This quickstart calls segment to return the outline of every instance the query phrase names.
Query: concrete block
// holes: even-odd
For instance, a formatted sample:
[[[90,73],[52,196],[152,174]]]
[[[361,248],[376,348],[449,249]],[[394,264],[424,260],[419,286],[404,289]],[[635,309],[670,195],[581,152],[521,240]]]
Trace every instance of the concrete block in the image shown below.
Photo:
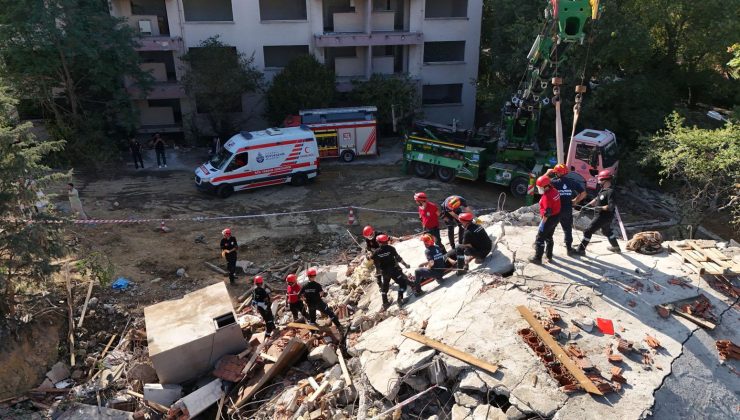
[[[157,373],[154,368],[150,365],[143,363],[135,363],[130,367],[126,373],[126,377],[130,380],[134,381],[137,380],[143,383],[153,383],[158,381]]]
[[[465,407],[455,404],[452,409],[451,414],[451,419],[454,420],[464,420],[468,418],[471,412],[471,410]]]
[[[308,359],[311,360],[322,360],[328,364],[331,365],[338,363],[338,358],[336,352],[332,346],[326,345],[320,345],[312,350],[309,354]]]
[[[487,389],[486,383],[480,378],[476,372],[472,371],[466,371],[462,376],[460,383],[460,389],[465,390],[478,392],[485,393]]]
[[[170,406],[181,397],[182,391],[182,386],[174,384],[145,384],[143,389],[144,399],[150,401],[156,402],[165,406]]]
[[[475,409],[472,415],[472,420],[507,420],[507,416],[505,414],[500,408],[489,405],[478,405]]]
[[[62,362],[58,362],[52,366],[51,370],[46,374],[47,378],[54,384],[59,382],[70,377],[70,371],[66,364]]]
[[[193,418],[219,400],[223,395],[221,379],[215,379],[215,380],[179,400],[176,404],[178,406],[182,406],[188,411],[190,418]]]

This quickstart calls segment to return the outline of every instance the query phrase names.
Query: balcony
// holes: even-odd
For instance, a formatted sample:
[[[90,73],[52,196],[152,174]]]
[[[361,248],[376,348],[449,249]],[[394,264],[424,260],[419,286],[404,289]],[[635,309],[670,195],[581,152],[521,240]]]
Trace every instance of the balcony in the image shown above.
[[[333,21],[334,25],[332,33],[365,33],[365,14],[353,12],[333,13]],[[375,32],[379,31],[388,32],[394,31],[395,15],[395,11],[377,11],[371,13],[371,31]]]
[[[412,45],[423,44],[424,40],[422,32],[379,32],[370,34],[362,33],[325,33],[314,36],[315,46],[320,48],[331,47],[372,46],[399,45]]]
[[[180,37],[154,36],[145,36],[137,40],[140,45],[134,49],[137,51],[184,51],[184,43]]]
[[[133,84],[126,86],[127,91],[132,98],[153,100],[160,99],[173,99],[184,98],[187,96],[184,88],[180,83],[174,82],[156,82],[152,84],[151,89],[145,96],[138,85]]]

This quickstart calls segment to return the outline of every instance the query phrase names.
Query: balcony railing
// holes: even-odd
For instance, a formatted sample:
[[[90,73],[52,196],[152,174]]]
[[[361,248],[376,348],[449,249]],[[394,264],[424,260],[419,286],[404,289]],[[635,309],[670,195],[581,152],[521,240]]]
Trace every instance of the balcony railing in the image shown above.
[[[334,27],[332,32],[339,33],[365,32],[365,14],[354,12],[342,12],[333,14]],[[371,18],[371,31],[394,31],[395,17],[395,12],[391,11],[377,11],[372,13]]]
[[[381,32],[368,34],[362,33],[327,33],[314,35],[316,47],[335,47],[358,46],[408,45],[422,44],[424,40],[422,32]]]
[[[138,51],[184,51],[184,45],[182,39],[179,37],[157,36],[143,36],[136,41],[140,44],[136,49]]]

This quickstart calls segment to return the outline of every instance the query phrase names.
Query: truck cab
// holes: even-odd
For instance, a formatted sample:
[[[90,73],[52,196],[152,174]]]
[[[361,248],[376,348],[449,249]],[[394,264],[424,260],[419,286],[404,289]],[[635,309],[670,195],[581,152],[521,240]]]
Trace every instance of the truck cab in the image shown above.
[[[608,130],[601,130],[585,129],[574,136],[570,143],[566,163],[571,172],[577,173],[585,180],[586,188],[593,191],[597,189],[598,185],[596,177],[601,170],[608,169],[616,176],[619,164],[618,155],[618,148],[615,134]]]

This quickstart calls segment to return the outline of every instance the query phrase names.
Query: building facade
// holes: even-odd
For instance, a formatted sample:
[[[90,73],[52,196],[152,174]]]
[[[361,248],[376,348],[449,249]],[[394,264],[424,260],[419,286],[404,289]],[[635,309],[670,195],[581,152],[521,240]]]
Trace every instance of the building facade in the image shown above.
[[[335,71],[338,91],[350,91],[352,80],[365,80],[375,73],[391,76],[406,73],[419,84],[424,119],[450,124],[454,117],[462,127],[472,127],[474,122],[482,7],[482,0],[110,0],[111,15],[122,17],[143,36],[138,49],[144,69],[150,71],[155,80],[154,88],[145,96],[132,84],[126,86],[141,111],[141,133],[166,132],[181,132],[190,124],[199,124],[197,108],[187,97],[180,82],[184,69],[179,59],[188,49],[196,47],[205,39],[217,35],[222,42],[249,56],[254,56],[254,64],[270,80],[293,58],[302,54],[312,54]],[[241,112],[260,113],[260,98],[244,94]],[[246,128],[264,128],[264,122],[253,117]]]

